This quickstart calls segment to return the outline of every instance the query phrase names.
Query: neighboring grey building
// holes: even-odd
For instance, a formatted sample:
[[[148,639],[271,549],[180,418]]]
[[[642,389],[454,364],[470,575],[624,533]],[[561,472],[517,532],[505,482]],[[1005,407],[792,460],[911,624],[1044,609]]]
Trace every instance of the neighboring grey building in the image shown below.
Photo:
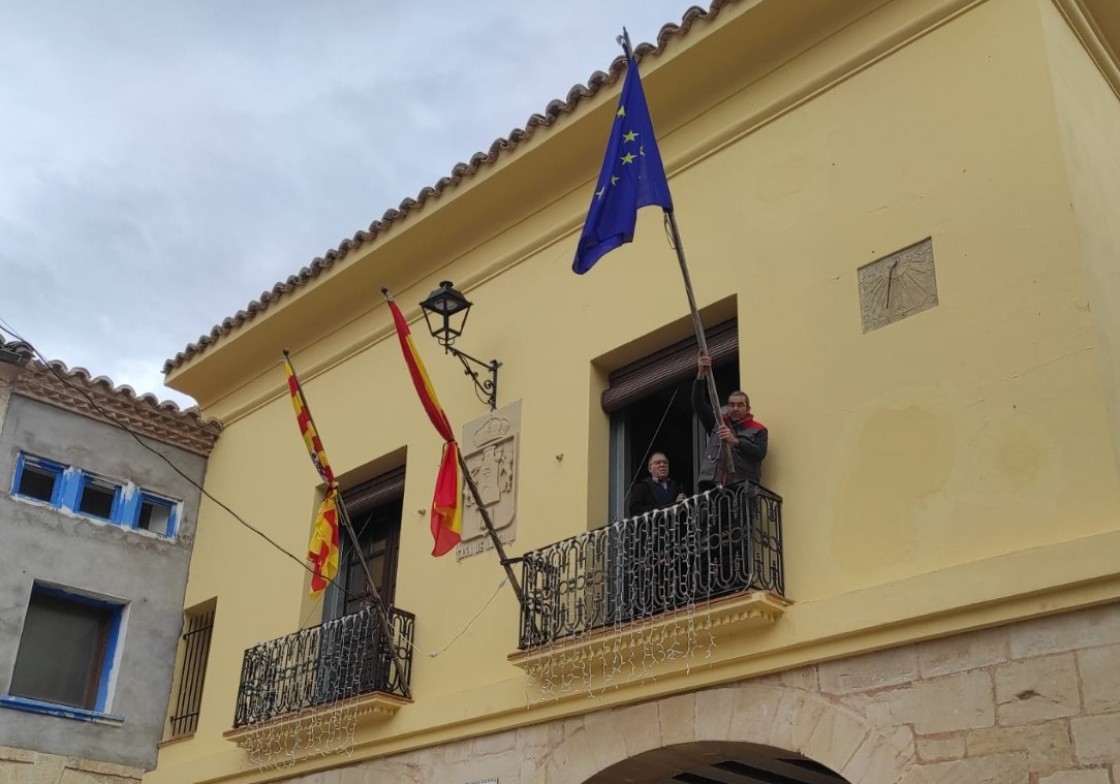
[[[175,406],[57,363],[44,364],[34,359],[27,345],[0,341],[0,614],[0,780],[128,781],[155,766],[157,745],[163,736],[183,624],[183,601],[207,459],[219,427]]]

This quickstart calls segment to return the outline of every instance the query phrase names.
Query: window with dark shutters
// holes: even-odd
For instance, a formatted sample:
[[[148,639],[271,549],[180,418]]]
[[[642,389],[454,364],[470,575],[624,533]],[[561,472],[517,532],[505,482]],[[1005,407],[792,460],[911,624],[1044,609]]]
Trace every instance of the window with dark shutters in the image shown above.
[[[679,483],[687,494],[693,492],[706,436],[691,408],[691,387],[697,371],[698,342],[693,336],[663,348],[613,371],[608,375],[608,386],[601,395],[601,407],[611,418],[609,497],[608,518],[615,519],[626,516],[634,485],[648,475],[648,458],[655,452],[665,453],[670,463],[670,478]],[[731,319],[708,328],[705,333],[717,388],[722,400],[739,386],[738,343],[737,319]]]

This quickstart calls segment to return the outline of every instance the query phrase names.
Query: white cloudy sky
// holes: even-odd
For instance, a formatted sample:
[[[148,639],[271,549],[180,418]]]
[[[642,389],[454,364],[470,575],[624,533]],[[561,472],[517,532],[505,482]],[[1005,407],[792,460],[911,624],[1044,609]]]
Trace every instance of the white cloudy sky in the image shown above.
[[[663,22],[680,22],[688,0],[432,0],[428,2],[255,0],[0,0],[0,317],[48,356],[180,402],[191,402],[162,386],[161,364],[200,334],[359,229],[524,122],[621,53],[614,38],[626,24],[634,42],[653,41]]]

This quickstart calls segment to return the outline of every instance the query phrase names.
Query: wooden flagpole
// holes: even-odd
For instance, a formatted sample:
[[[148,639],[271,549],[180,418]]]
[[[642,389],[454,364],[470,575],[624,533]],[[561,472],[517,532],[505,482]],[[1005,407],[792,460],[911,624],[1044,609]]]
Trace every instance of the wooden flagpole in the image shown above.
[[[517,596],[520,606],[524,609],[526,605],[526,600],[521,586],[512,568],[511,561],[508,557],[490,516],[483,502],[477,486],[460,450],[458,456],[460,468],[462,472],[464,481],[468,488],[479,512],[512,588]]]
[[[484,525],[497,553],[508,580],[517,597],[518,602],[523,611],[526,606],[526,599],[520,583],[515,574],[511,565],[514,561],[509,559],[491,518],[482,500],[481,495],[464,459],[461,447],[458,452],[458,461],[463,480],[469,490],[482,518]],[[381,292],[388,303],[394,299],[387,287],[381,287]]]
[[[682,275],[690,310],[690,316],[700,351],[709,356],[703,324],[697,306],[691,280],[675,215],[673,209],[665,209],[664,213],[670,230],[673,247],[677,256]],[[720,422],[720,402],[714,379],[714,374],[710,367],[705,377],[709,401],[718,426]],[[623,27],[623,33],[617,40],[624,50],[627,60],[627,68],[636,67],[633,57],[633,53],[628,32]],[[734,462],[730,445],[724,442],[722,450],[724,462],[725,476],[730,477],[734,471]]]
[[[336,491],[336,506],[342,526],[348,533],[351,544],[361,564],[385,640],[402,676],[406,670],[395,643],[392,627],[384,603],[362,551],[347,510],[343,501],[341,491],[336,484],[335,488],[328,488],[327,492]],[[293,377],[309,419],[313,421],[308,400],[292,364],[289,351],[285,348],[282,353],[293,371]],[[410,696],[410,689],[402,677],[401,682],[406,698]],[[331,580],[345,595],[346,591],[336,580]],[[341,560],[341,546],[339,555]]]

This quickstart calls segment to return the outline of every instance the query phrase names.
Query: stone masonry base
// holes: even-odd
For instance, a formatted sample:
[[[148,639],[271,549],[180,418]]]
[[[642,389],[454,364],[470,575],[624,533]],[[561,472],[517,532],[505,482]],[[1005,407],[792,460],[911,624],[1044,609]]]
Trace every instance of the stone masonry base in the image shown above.
[[[105,763],[0,746],[0,784],[137,784],[145,771],[116,764]]]
[[[760,744],[801,753],[839,772],[853,784],[1120,784],[1120,604],[1112,604],[829,662],[724,686],[598,712],[334,769],[301,778],[301,784],[373,784],[471,782],[496,778],[501,784],[582,784],[605,768],[630,760],[627,777],[640,770],[642,753],[667,746],[711,741]]]

